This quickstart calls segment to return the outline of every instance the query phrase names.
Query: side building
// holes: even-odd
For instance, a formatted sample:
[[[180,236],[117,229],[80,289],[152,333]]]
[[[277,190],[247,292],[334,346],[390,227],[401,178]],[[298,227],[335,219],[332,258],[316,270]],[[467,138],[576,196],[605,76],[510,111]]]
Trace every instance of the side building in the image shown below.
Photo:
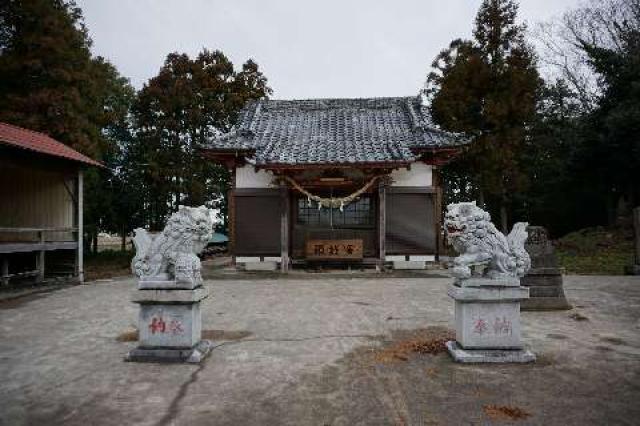
[[[83,227],[83,170],[100,164],[46,135],[0,122],[0,232],[0,278],[3,285],[11,280],[32,278],[39,282],[50,276],[72,276],[83,282],[83,248],[81,231]]]
[[[427,262],[437,260],[440,253],[442,193],[438,167],[450,161],[468,141],[460,136],[440,130],[433,124],[428,111],[419,97],[293,100],[263,100],[250,102],[241,112],[237,125],[229,132],[212,141],[203,152],[205,156],[226,166],[232,173],[232,185],[229,196],[229,218],[230,248],[237,264],[248,269],[271,269],[277,264],[286,272],[292,264],[356,263],[376,265],[381,268],[390,263],[397,268],[425,268]]]

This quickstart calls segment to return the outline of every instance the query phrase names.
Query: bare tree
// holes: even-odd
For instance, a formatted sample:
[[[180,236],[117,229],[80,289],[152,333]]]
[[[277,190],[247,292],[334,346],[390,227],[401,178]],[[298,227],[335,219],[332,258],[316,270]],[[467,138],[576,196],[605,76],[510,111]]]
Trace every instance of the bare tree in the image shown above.
[[[599,83],[599,77],[593,70],[585,50],[590,46],[620,51],[623,46],[623,34],[634,29],[640,29],[640,0],[588,0],[578,8],[564,14],[560,17],[538,25],[532,33],[540,48],[540,57],[543,71],[548,77],[563,78],[577,94],[584,110],[589,111],[594,107],[602,92],[602,87]]]

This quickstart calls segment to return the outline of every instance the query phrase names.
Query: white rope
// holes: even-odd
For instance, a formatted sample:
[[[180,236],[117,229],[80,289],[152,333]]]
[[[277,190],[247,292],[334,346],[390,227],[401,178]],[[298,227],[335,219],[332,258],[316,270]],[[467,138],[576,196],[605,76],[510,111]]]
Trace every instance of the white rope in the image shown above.
[[[345,197],[330,197],[328,198],[315,195],[306,190],[293,179],[287,176],[282,176],[282,178],[289,182],[293,188],[307,197],[307,203],[310,207],[312,200],[318,204],[318,210],[323,207],[332,208],[339,208],[342,212],[345,205],[349,204],[358,198],[372,186],[376,180],[383,176],[376,176],[372,178],[360,189]]]

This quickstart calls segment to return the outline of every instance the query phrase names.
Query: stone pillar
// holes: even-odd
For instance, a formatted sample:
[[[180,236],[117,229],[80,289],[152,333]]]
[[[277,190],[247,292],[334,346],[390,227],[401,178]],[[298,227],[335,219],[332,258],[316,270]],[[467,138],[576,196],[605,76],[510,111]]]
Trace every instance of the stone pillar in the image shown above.
[[[208,297],[208,290],[203,286],[192,288],[178,288],[175,281],[169,281],[163,286],[161,282],[149,283],[140,282],[140,287],[133,293],[132,301],[140,306],[138,321],[139,336],[138,341],[138,347],[129,352],[126,361],[153,362],[179,362],[198,363],[210,352],[212,345],[210,341],[201,339],[202,331],[200,305],[203,300]]]
[[[634,259],[633,264],[626,268],[626,272],[631,275],[640,275],[640,207],[633,208],[633,218],[634,240],[635,241],[634,248]]]
[[[531,268],[521,280],[522,285],[530,289],[530,298],[522,301],[522,310],[559,310],[570,309],[571,305],[567,301],[563,289],[562,273],[558,267],[557,260],[553,246],[549,240],[547,230],[540,226],[528,226],[527,231],[529,236],[524,246],[531,259]]]
[[[529,298],[529,289],[520,286],[520,280],[515,277],[492,279],[480,277],[457,279],[447,293],[455,302],[456,340],[447,342],[446,346],[455,361],[465,363],[523,363],[535,361],[535,354],[524,349],[521,339],[520,312],[520,302]]]

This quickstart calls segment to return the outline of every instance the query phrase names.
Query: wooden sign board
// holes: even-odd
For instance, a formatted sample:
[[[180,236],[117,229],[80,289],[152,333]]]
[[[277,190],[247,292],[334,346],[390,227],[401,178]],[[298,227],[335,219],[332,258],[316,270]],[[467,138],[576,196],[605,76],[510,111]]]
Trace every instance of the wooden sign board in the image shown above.
[[[340,239],[338,240],[307,240],[306,245],[306,258],[309,260],[357,260],[363,258],[363,239]]]

